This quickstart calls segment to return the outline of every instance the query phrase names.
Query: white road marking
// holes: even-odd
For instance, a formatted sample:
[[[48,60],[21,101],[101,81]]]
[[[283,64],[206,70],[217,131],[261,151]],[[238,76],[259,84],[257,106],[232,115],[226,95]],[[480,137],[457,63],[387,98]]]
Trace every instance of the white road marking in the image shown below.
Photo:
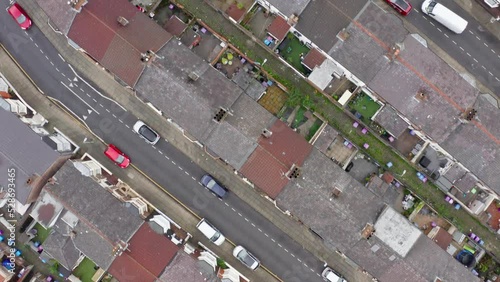
[[[180,166],[177,167],[182,171],[183,171],[183,168]]]
[[[300,262],[302,262],[302,260],[298,258],[296,259]]]
[[[491,72],[487,72],[492,76],[494,76]]]
[[[115,118],[116,118],[118,117],[114,114],[111,115]]]
[[[424,16],[422,17],[426,20],[429,20]]]
[[[295,255],[291,253],[291,256],[295,258]]]
[[[433,26],[435,26],[434,23],[430,22],[429,23]]]
[[[483,65],[482,68],[486,70],[486,69]]]
[[[128,128],[130,128],[129,125],[124,125]]]
[[[230,208],[235,212],[237,211],[233,208]]]
[[[315,274],[319,277],[321,277],[319,273],[317,273]]]
[[[252,223],[250,224],[254,227],[256,227],[254,223]]]
[[[452,42],[456,45],[458,44],[453,40]]]
[[[31,37],[29,37],[32,42],[33,40],[33,38]]]
[[[158,152],[163,155],[164,153],[163,152],[159,150]]]
[[[63,55],[58,54],[58,55],[63,62],[67,62],[65,60],[62,56]]]
[[[477,63],[478,62],[474,57],[473,60]]]
[[[124,122],[120,119],[118,119],[120,123],[122,123]]]
[[[97,103],[97,100],[93,98],[92,100],[96,103]]]
[[[53,67],[54,65],[54,64],[51,60],[50,63]]]
[[[41,49],[39,49],[42,54],[44,54],[43,50]]]
[[[99,115],[101,114],[97,111],[85,101],[79,96],[70,88],[67,86],[62,82],[60,83],[65,87],[73,94],[85,104],[95,112],[97,112],[95,113]]]
[[[101,104],[98,105],[101,107],[103,107],[103,105]]]
[[[282,245],[278,243],[278,245],[281,249],[282,247]]]
[[[285,252],[289,252],[285,247],[284,250]]]
[[[420,12],[416,9],[414,9],[414,12],[418,13]]]
[[[75,76],[79,78],[81,80],[94,91],[102,97],[114,103],[120,107],[123,111],[127,112],[127,109],[126,109],[117,102],[114,100],[104,95],[97,90],[91,85],[86,81],[79,76],[75,71],[72,66],[68,64],[69,68],[74,72]],[[63,60],[63,61],[65,60],[61,57]]]
[[[439,28],[436,29],[441,32],[443,31]]]
[[[34,45],[38,48],[40,47],[38,45],[35,41]]]
[[[262,231],[259,227],[258,230],[259,232],[263,232]]]
[[[470,58],[472,56],[467,52],[467,54]]]
[[[468,33],[474,34],[471,30],[467,30],[470,32]]]
[[[60,74],[64,77],[65,77],[67,76],[63,73]]]
[[[110,110],[108,109],[105,110],[109,113],[110,113]]]
[[[241,218],[242,216],[242,214],[238,212],[238,214]]]
[[[50,61],[47,55],[45,55],[46,59]]]
[[[177,164],[173,161],[171,161],[173,165],[175,165]]]
[[[249,220],[247,218],[243,218],[246,219],[244,220],[248,222]]]
[[[494,78],[498,81],[500,81],[500,79],[497,77]]]
[[[169,160],[171,159],[167,156],[164,157],[168,160]],[[200,184],[201,186],[201,183]]]
[[[464,50],[464,48],[460,47],[459,47],[463,52]]]
[[[481,39],[477,36],[476,35],[477,40],[479,40]]]
[[[495,55],[496,53],[492,48],[491,50]]]
[[[230,206],[225,202],[223,203],[227,206]],[[193,178],[194,180],[194,177]]]
[[[309,266],[305,263],[302,264],[307,268]]]
[[[57,67],[55,68],[57,72],[60,72],[58,68]]]
[[[90,97],[91,97],[90,94],[86,93],[87,96]]]
[[[310,268],[311,272],[315,272],[314,269]]]
[[[267,237],[268,237],[270,236],[266,233],[263,234]]]
[[[487,47],[489,46],[485,43],[482,43]]]
[[[189,176],[189,173],[186,171],[185,170],[185,174]],[[221,198],[218,199],[223,200]]]
[[[276,242],[272,237],[271,240],[271,241]]]
[[[450,37],[445,33],[444,36],[448,38]]]
[[[79,88],[81,92],[86,92],[81,88]]]

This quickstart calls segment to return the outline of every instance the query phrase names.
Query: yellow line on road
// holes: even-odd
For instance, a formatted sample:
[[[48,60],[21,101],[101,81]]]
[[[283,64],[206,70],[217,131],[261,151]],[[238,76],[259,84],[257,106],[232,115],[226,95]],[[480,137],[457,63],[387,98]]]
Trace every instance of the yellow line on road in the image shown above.
[[[4,45],[0,43],[1,48],[2,48],[11,59],[18,67],[23,73],[37,89],[40,93],[44,94],[44,93],[36,84],[33,80],[26,72],[12,55],[5,47]]]

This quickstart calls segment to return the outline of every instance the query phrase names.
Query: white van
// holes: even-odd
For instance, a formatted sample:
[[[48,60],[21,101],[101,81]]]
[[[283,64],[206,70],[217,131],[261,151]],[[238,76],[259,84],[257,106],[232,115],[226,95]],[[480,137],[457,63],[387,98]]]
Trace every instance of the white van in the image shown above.
[[[421,8],[423,13],[433,18],[449,29],[457,34],[461,34],[466,28],[468,24],[466,20],[459,16],[455,13],[444,6],[438,3],[434,0],[425,0],[423,3]]]
[[[225,238],[218,229],[214,227],[214,226],[204,219],[203,219],[196,225],[197,229],[203,233],[208,239],[216,245],[220,246],[225,240]]]
[[[336,272],[331,268],[330,267],[326,267],[323,271],[322,273],[322,277],[324,281],[333,282],[347,282],[346,280],[341,277],[341,275]]]

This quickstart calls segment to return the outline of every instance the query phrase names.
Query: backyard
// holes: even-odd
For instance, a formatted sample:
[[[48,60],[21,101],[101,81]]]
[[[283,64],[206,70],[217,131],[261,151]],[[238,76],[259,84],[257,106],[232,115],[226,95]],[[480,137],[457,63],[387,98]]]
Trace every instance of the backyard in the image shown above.
[[[381,106],[365,93],[362,92],[349,102],[349,107],[355,116],[365,122],[368,122],[380,108]]]
[[[496,257],[500,257],[500,247],[495,234],[491,232],[475,218],[468,214],[464,209],[456,210],[449,207],[443,200],[444,194],[432,183],[422,183],[416,175],[416,168],[402,157],[389,146],[378,138],[370,133],[362,135],[352,131],[353,120],[348,116],[328,98],[319,93],[305,80],[284,64],[266,48],[249,40],[248,34],[243,31],[229,20],[222,17],[203,0],[176,0],[192,13],[225,37],[253,60],[262,63],[266,57],[266,63],[263,67],[272,77],[290,90],[294,89],[305,97],[310,97],[312,105],[319,114],[333,127],[351,141],[360,146],[365,143],[371,144],[366,153],[378,163],[385,164],[392,161],[393,166],[387,170],[397,175],[401,175],[403,171],[407,173],[397,179],[431,206],[443,217],[450,221],[459,229],[464,232],[471,229],[486,242],[485,248],[495,254]]]
[[[38,242],[42,243],[46,240],[50,233],[50,229],[48,230],[46,229],[38,223],[36,223],[34,227],[32,228],[36,230],[36,234],[33,240],[32,241],[34,242]]]
[[[292,34],[294,33],[288,33],[286,37],[283,41],[278,47],[279,53],[281,57],[282,57],[291,65],[297,70],[304,74],[308,73],[302,64],[302,58],[308,53],[310,49],[300,41],[297,37]]]
[[[92,279],[93,275],[98,271],[95,269],[96,265],[91,260],[86,257],[85,257],[75,269],[72,274],[79,278],[82,282],[92,282]]]

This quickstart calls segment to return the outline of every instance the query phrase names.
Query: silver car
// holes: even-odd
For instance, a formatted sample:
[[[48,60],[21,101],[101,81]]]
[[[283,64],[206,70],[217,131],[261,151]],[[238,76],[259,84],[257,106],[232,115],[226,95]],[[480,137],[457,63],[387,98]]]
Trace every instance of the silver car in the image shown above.
[[[160,137],[158,133],[156,132],[150,127],[143,122],[139,120],[134,124],[133,129],[136,133],[140,135],[140,137],[144,139],[147,143],[154,145],[159,141]]]
[[[240,246],[236,246],[233,251],[233,256],[237,258],[244,265],[252,270],[256,270],[259,267],[260,263],[258,259],[244,248],[244,247]]]

